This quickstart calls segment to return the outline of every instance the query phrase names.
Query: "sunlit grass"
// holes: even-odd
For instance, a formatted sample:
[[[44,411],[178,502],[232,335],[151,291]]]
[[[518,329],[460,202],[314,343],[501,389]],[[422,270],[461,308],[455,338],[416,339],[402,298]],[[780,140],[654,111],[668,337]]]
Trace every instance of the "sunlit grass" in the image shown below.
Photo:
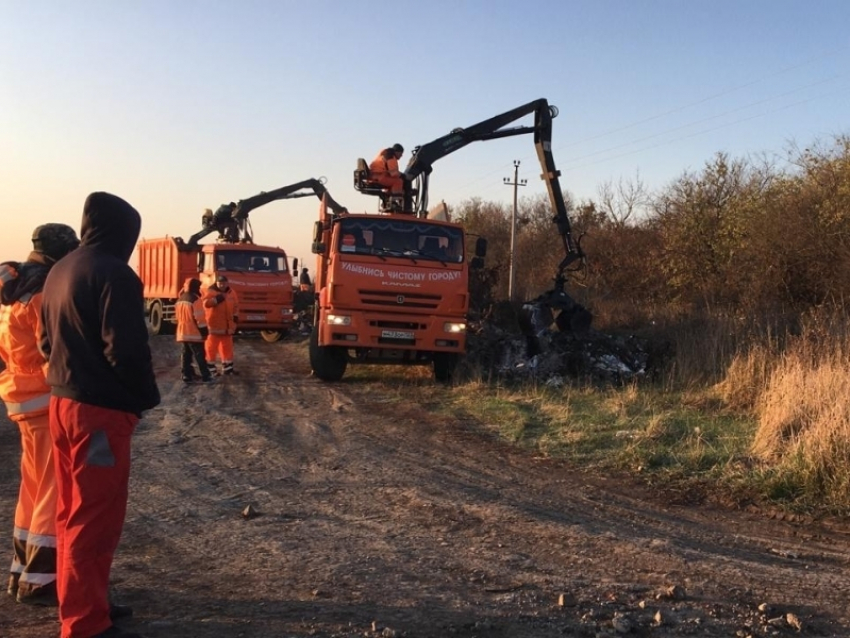
[[[706,497],[740,504],[758,503],[790,509],[844,514],[850,511],[850,320],[845,312],[819,312],[806,319],[794,333],[783,334],[746,328],[747,339],[729,333],[728,320],[721,318],[717,328],[703,328],[701,340],[692,328],[669,334],[688,343],[669,361],[676,374],[662,374],[653,382],[615,386],[596,386],[574,382],[556,389],[540,382],[507,382],[491,371],[465,370],[454,385],[436,384],[429,366],[350,366],[344,382],[364,395],[401,406],[416,403],[459,427],[474,429],[540,456],[564,459],[580,471],[625,473],[655,485],[674,484],[680,492],[690,488]]]
[[[570,387],[559,391],[531,387],[495,388],[475,384],[471,387],[458,387],[435,408],[450,413],[465,413],[506,440],[542,455],[568,459],[580,467],[644,472],[663,468],[680,467],[690,473],[704,474],[746,455],[756,426],[754,418],[715,413],[688,406],[684,395],[647,388],[639,390],[635,387],[601,389]]]

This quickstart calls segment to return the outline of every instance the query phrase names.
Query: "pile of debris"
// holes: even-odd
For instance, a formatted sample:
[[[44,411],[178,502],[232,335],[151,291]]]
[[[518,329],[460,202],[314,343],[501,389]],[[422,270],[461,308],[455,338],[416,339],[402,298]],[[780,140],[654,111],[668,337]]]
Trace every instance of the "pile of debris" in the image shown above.
[[[601,333],[586,325],[580,330],[563,330],[565,324],[546,307],[530,301],[524,305],[514,321],[506,320],[504,311],[470,324],[468,339],[467,366],[484,374],[515,380],[537,380],[553,386],[563,385],[567,378],[591,382],[620,383],[640,379],[650,375],[658,364],[657,348],[646,339],[630,334],[622,335]]]

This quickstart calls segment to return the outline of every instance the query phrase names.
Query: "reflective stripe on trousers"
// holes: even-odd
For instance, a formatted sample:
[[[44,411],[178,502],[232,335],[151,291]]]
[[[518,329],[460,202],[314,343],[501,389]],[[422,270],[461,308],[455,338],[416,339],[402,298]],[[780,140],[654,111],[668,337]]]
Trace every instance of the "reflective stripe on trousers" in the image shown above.
[[[21,480],[14,518],[13,547],[14,555],[10,572],[19,575],[19,587],[23,593],[56,581],[56,545],[55,526],[57,493],[56,486],[53,447],[48,414],[35,415],[17,419],[21,440]]]
[[[46,393],[20,403],[5,402],[7,412],[10,417],[15,415],[47,410],[50,400],[50,393]]]
[[[233,362],[233,335],[227,335],[210,334],[205,343],[205,354],[207,362],[214,363],[218,357],[223,362]]]

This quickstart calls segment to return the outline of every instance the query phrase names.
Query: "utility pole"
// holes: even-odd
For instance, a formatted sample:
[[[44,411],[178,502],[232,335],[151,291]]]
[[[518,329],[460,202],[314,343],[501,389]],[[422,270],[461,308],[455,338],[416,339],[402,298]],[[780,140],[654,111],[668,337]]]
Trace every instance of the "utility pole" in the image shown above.
[[[517,205],[518,187],[527,185],[527,179],[518,180],[518,171],[520,164],[520,160],[514,160],[514,173],[513,182],[508,178],[502,178],[505,185],[513,186],[513,205],[511,221],[511,228],[509,269],[508,296],[510,301],[514,301],[515,279],[515,269],[517,217]]]

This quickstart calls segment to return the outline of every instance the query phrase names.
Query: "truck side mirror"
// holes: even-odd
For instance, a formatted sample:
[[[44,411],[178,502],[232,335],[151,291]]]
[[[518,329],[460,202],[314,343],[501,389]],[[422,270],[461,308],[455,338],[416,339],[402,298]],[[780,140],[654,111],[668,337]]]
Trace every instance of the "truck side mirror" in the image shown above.
[[[310,250],[315,254],[322,254],[325,250],[325,246],[322,240],[324,232],[324,227],[322,221],[317,221],[314,223],[313,238],[313,242]]]
[[[324,231],[324,227],[322,221],[317,221],[314,223],[313,236],[313,241],[317,243],[321,242],[323,235]]]
[[[482,237],[477,237],[475,245],[475,256],[482,258],[486,256],[487,250],[487,240]]]
[[[298,270],[298,258],[293,258],[292,267],[293,272],[297,272]]]

